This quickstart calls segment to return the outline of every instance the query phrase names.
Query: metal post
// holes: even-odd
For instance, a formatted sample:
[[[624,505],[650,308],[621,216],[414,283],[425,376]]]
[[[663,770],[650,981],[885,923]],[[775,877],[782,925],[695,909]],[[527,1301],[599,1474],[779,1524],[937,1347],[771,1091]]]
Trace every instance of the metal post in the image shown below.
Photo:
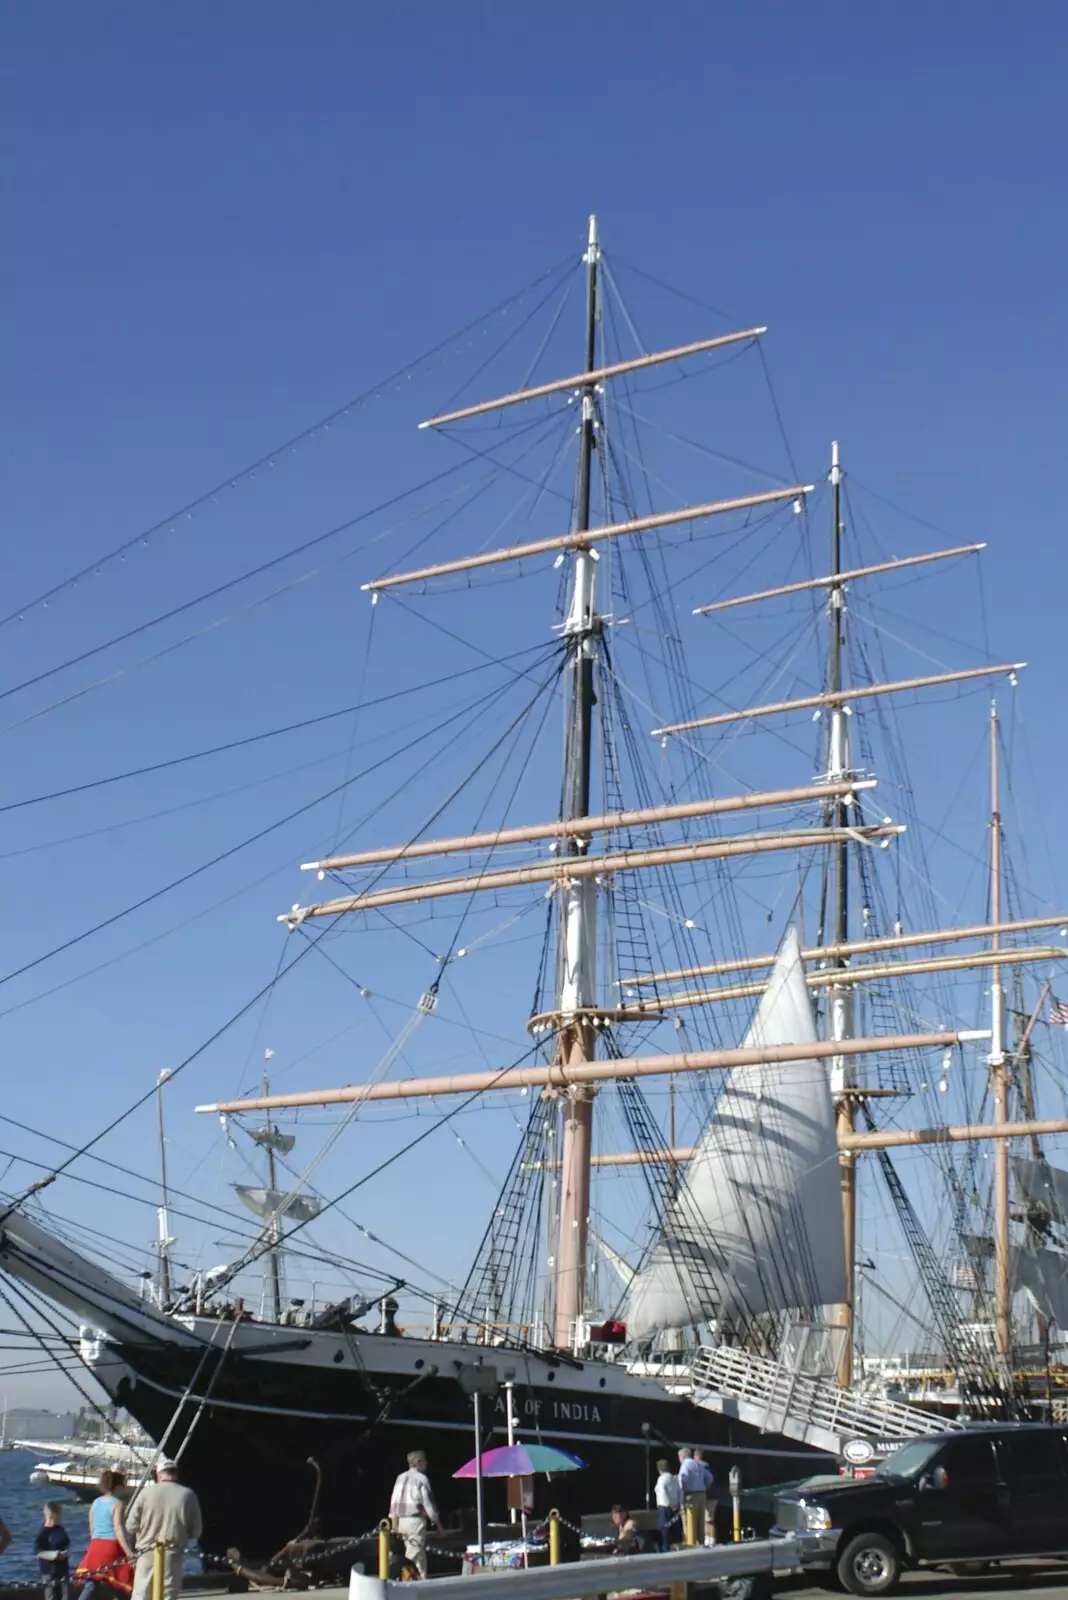
[[[476,1474],[476,1492],[477,1536],[480,1564],[484,1561],[484,1525],[481,1428],[481,1398],[477,1388],[473,1396],[474,1404],[475,1452]]]
[[[729,1484],[732,1501],[732,1528],[733,1540],[736,1544],[741,1541],[741,1509],[740,1500],[742,1485],[740,1469],[736,1466],[732,1466],[729,1473]]]
[[[388,1519],[382,1519],[379,1524],[378,1531],[378,1576],[380,1580],[386,1581],[390,1578],[391,1555],[391,1525]]]
[[[155,1544],[153,1551],[152,1600],[163,1600],[165,1572],[166,1549],[163,1544]]]
[[[506,1380],[505,1386],[507,1444],[511,1447],[514,1443],[514,1426],[513,1403],[514,1384],[513,1380]],[[518,1520],[516,1507],[512,1505],[509,1509],[510,1520],[513,1524]]]
[[[684,1500],[683,1505],[683,1542],[688,1547],[696,1546],[696,1510],[692,1503]]]
[[[550,1565],[555,1566],[560,1564],[561,1551],[560,1530],[560,1512],[554,1508],[549,1511],[548,1518],[549,1540],[549,1553]]]

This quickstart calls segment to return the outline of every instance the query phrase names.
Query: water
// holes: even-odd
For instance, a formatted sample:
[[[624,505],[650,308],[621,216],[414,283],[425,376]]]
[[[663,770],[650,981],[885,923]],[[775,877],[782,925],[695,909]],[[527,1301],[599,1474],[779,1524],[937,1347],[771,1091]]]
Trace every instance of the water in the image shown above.
[[[77,1500],[71,1491],[45,1485],[30,1485],[28,1476],[43,1457],[32,1453],[17,1450],[0,1452],[0,1516],[12,1536],[12,1542],[0,1559],[0,1592],[7,1585],[39,1581],[39,1570],[33,1543],[43,1520],[44,1501],[55,1501],[63,1507],[63,1521],[71,1537],[70,1562],[72,1571],[88,1546],[88,1504]],[[185,1567],[186,1574],[200,1574],[201,1560],[193,1553],[187,1553]]]
[[[16,1451],[0,1452],[0,1515],[12,1537],[11,1545],[0,1558],[0,1584],[37,1581],[39,1571],[33,1546],[36,1534],[42,1522],[42,1508],[45,1500],[56,1500],[63,1506],[63,1519],[71,1538],[72,1565],[82,1556],[87,1540],[87,1509],[68,1492],[29,1483],[29,1476],[39,1459],[31,1453]]]

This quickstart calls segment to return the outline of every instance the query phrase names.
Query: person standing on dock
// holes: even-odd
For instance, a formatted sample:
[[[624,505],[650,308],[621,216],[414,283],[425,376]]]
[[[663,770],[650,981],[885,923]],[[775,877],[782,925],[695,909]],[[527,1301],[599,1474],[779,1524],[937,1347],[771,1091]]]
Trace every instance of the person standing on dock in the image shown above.
[[[164,1569],[163,1600],[178,1600],[181,1594],[183,1563],[187,1546],[200,1538],[202,1530],[201,1508],[194,1492],[178,1482],[178,1467],[172,1460],[160,1460],[156,1467],[156,1483],[144,1486],[136,1496],[126,1516],[126,1533],[136,1553],[133,1600],[147,1600],[152,1588],[154,1548],[162,1544],[166,1550]]]
[[[69,1553],[70,1538],[62,1524],[62,1509],[58,1502],[48,1501],[43,1506],[43,1525],[36,1536],[35,1549],[38,1559],[45,1600],[70,1600]]]
[[[441,1535],[443,1530],[426,1471],[428,1459],[422,1450],[414,1450],[408,1454],[408,1470],[400,1474],[395,1481],[390,1504],[390,1519],[393,1530],[403,1538],[406,1558],[422,1579],[427,1577],[427,1530],[433,1525]]]
[[[701,1470],[703,1479],[703,1486],[705,1497],[705,1511],[704,1522],[711,1536],[711,1543],[716,1543],[715,1517],[718,1501],[710,1496],[710,1492],[714,1484],[714,1476],[704,1459],[704,1454],[702,1448],[695,1448],[693,1454],[694,1460]]]
[[[678,1478],[681,1502],[684,1512],[689,1508],[693,1519],[693,1538],[696,1545],[703,1545],[705,1536],[706,1490],[706,1469],[703,1463],[695,1460],[692,1448],[684,1447],[678,1451],[680,1464]]]
[[[671,1532],[672,1524],[677,1521],[680,1502],[679,1480],[670,1470],[670,1462],[666,1459],[660,1459],[656,1464],[658,1474],[654,1488],[654,1494],[657,1511],[662,1551],[667,1552],[670,1548]]]

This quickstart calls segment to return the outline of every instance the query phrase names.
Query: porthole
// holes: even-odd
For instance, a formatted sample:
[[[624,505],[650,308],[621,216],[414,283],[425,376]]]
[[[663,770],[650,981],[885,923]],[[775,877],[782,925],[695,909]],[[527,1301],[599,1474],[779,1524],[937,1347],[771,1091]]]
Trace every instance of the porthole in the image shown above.
[[[344,1359],[344,1352],[340,1349],[334,1352],[333,1359],[335,1363],[341,1363]]]
[[[424,1367],[425,1363],[424,1359],[420,1358],[421,1359],[416,1360],[414,1364],[416,1370],[420,1370]]]
[[[547,1381],[551,1383],[555,1381],[556,1372],[550,1371],[547,1375]]]

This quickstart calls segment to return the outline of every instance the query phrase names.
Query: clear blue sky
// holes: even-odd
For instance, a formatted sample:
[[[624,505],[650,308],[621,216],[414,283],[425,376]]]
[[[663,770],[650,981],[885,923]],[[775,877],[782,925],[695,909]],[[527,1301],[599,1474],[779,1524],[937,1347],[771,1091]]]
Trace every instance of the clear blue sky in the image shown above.
[[[779,4],[500,4],[143,6],[9,7],[0,109],[5,217],[0,616],[194,498],[580,249],[587,211],[597,210],[608,249],[741,318],[770,324],[767,353],[795,456],[813,474],[837,434],[855,475],[961,539],[985,539],[992,636],[1033,663],[1026,710],[1047,792],[1060,793],[1065,566],[1063,493],[1068,235],[1063,198],[1068,17],[1060,6]],[[183,1055],[272,974],[280,942],[272,917],[309,889],[293,867],[336,831],[336,814],[300,820],[213,874],[0,991],[3,1110],[77,1139]],[[350,703],[358,696],[367,617],[358,587],[374,554],[21,727],[20,718],[245,604],[265,582],[1,702],[2,803]],[[0,819],[0,977],[337,781],[350,728],[342,723],[297,742]],[[351,515],[455,457],[414,435],[404,395],[390,395],[0,635],[0,687],[17,684]],[[176,1161],[201,1159],[191,1104],[238,1083],[255,1043],[247,1030],[173,1093]],[[6,1011],[259,879],[261,885],[137,957],[21,1010]],[[279,773],[305,759],[324,765],[150,825],[118,823]],[[322,1009],[288,1016],[289,1050],[343,1025],[338,987],[322,988]],[[155,1158],[144,1118],[109,1151],[147,1169]],[[414,632],[392,667],[417,682],[438,659]],[[321,1058],[326,1077],[361,1076],[374,1059]],[[105,826],[112,831],[34,855],[9,853]],[[675,304],[670,334],[695,331]],[[0,1147],[21,1149],[15,1131],[0,1125]]]

